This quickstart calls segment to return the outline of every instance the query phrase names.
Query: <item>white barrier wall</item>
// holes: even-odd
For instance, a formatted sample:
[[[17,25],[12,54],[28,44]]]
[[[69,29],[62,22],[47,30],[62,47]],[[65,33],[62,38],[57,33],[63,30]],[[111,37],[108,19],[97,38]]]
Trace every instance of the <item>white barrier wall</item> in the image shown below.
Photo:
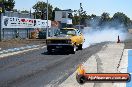
[[[47,26],[47,20],[35,19],[24,18],[12,17],[3,16],[2,23],[2,28],[46,28]],[[51,28],[51,22],[52,21],[48,20],[48,27]]]

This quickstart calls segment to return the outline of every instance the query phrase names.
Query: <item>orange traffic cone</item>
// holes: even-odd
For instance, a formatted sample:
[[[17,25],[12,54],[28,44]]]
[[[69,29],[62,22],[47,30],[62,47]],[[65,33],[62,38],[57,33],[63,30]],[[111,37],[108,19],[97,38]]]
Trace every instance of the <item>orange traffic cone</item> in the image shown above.
[[[120,43],[120,38],[118,34],[118,39],[117,43]]]

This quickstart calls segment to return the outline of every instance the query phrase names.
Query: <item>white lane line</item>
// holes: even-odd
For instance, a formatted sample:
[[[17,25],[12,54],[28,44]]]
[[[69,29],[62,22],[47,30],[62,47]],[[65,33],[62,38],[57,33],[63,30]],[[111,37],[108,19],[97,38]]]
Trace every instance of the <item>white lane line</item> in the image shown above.
[[[6,54],[10,52],[20,51],[21,50],[34,48],[39,47],[39,45],[31,45],[33,46],[26,45],[28,46],[18,48],[14,48],[5,50],[0,51],[0,54],[4,54],[5,53]]]
[[[4,54],[0,55],[0,59],[5,57],[14,55],[26,52],[30,51],[35,50],[46,48],[46,46],[42,46],[44,47],[41,47],[30,49],[25,50],[21,51],[14,52],[6,54]]]

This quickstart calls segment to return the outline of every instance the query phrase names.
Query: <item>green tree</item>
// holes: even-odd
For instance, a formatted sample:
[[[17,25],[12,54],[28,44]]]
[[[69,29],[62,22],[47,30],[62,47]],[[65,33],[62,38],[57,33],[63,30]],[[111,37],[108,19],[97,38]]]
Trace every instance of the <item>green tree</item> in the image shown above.
[[[92,14],[91,17],[91,19],[97,17],[95,14]]]
[[[12,11],[15,5],[15,1],[13,0],[4,0],[4,4],[3,2],[4,6],[4,9],[7,11]]]
[[[21,13],[30,13],[30,12],[26,10],[22,10],[24,11],[21,11]]]
[[[74,12],[74,15],[72,19],[73,25],[78,25],[80,21],[80,18],[78,14],[80,12],[77,10],[72,11]]]
[[[3,3],[4,1],[5,0],[0,0],[0,3]]]
[[[47,5],[47,3],[42,1],[38,1],[33,7],[33,8],[35,11],[34,15],[37,15],[36,16],[36,18],[41,19],[46,19]],[[48,15],[50,21],[52,18],[52,10],[53,12],[52,8],[53,9],[52,5],[48,4],[48,12],[49,10]],[[37,14],[35,14],[35,13],[36,13]]]
[[[89,19],[89,17],[86,12],[87,11],[83,11],[81,14],[81,18],[80,23],[82,25],[86,25],[87,23],[86,24],[86,19]]]
[[[73,24],[76,25],[81,24],[82,25],[86,25],[86,19],[90,18],[89,17],[86,12],[86,11],[83,10],[82,3],[80,3],[80,9],[78,10],[74,10],[74,17],[72,18],[73,20]]]
[[[18,10],[17,9],[13,9],[13,12],[18,12]]]
[[[106,12],[104,12],[103,14],[102,12],[101,18],[99,24],[100,26],[104,26],[109,24],[108,23],[110,22],[110,15],[109,17],[110,14]]]
[[[112,18],[113,21],[118,21],[121,25],[122,23],[125,27],[129,27],[131,25],[131,21],[129,17],[126,17],[128,16],[123,13],[119,12],[118,12],[114,14]]]
[[[75,16],[72,18],[73,22],[74,25],[78,25],[80,21],[79,16],[75,15],[77,16]]]
[[[101,20],[104,21],[109,21],[110,19],[109,15],[111,14],[104,12],[101,16]]]
[[[55,6],[54,11],[57,11],[62,10],[60,8],[56,7]]]

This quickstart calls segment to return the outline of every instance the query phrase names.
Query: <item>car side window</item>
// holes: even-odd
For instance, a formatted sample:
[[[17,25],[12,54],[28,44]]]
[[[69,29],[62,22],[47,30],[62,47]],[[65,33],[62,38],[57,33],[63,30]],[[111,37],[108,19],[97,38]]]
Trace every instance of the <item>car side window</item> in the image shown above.
[[[81,34],[81,33],[77,28],[77,35],[80,36]]]
[[[79,31],[75,30],[76,34],[76,36],[78,36],[78,32]]]

